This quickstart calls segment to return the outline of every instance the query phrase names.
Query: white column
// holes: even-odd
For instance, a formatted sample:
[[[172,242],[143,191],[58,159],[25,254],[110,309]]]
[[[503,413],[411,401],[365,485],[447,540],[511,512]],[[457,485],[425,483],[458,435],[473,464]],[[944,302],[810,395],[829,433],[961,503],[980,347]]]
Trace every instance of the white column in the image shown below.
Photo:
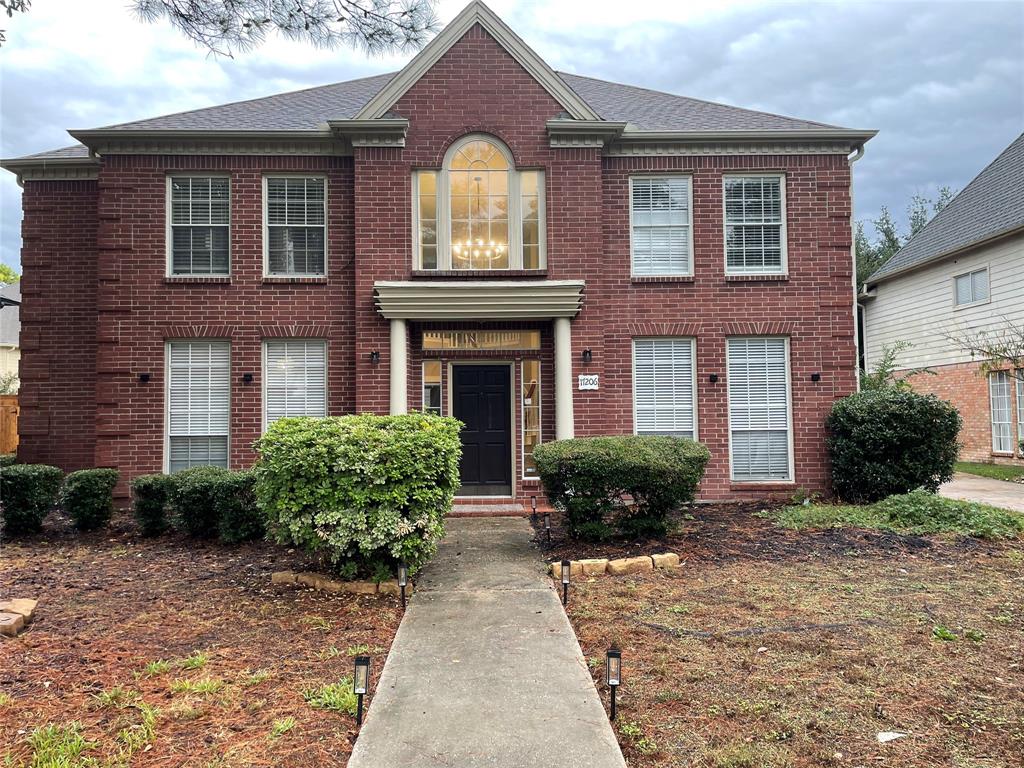
[[[557,317],[554,321],[554,348],[556,439],[571,439],[574,435],[573,392],[572,381],[572,357],[570,319],[566,317]]]
[[[405,319],[390,319],[390,414],[395,415],[407,413],[407,328]]]

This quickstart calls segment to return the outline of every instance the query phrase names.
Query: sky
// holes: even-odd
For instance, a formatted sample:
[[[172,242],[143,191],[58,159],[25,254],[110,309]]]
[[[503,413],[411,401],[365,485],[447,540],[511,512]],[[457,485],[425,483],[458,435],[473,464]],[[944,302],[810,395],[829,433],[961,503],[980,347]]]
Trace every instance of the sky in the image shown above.
[[[489,0],[489,5],[555,69],[841,126],[880,130],[855,168],[855,217],[870,220],[887,204],[902,222],[906,205],[914,193],[932,196],[940,185],[961,189],[1024,129],[1024,0],[1009,2],[868,2],[750,2],[746,0],[701,0],[630,3],[625,17],[621,0]],[[252,51],[227,58],[209,56],[166,24],[145,24],[134,18],[127,0],[34,0],[31,12],[0,21],[8,40],[0,49],[0,156],[10,158],[73,144],[65,129],[96,127],[387,72],[400,68],[412,54],[372,58],[350,49],[323,50],[277,38]],[[17,267],[20,247],[20,190],[12,174],[0,170],[0,261]],[[437,9],[443,23],[464,7],[465,0],[442,0]]]

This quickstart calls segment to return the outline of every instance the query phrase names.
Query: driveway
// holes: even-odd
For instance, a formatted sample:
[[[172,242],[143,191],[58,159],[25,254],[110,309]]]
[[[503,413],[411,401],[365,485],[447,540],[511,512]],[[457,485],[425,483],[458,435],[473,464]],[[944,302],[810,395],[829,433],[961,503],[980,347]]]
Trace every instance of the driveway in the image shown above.
[[[941,486],[938,492],[943,496],[950,498],[983,503],[1024,513],[1024,484],[1010,482],[961,473],[955,473],[953,480]]]

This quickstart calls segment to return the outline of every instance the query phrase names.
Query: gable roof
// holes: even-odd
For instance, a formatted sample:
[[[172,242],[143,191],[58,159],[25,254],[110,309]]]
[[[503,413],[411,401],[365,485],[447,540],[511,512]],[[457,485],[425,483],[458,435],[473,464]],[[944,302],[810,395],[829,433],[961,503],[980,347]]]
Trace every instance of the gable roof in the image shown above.
[[[1024,133],[1022,133],[894,255],[865,282],[869,285],[887,279],[930,262],[952,255],[972,246],[1024,229]]]

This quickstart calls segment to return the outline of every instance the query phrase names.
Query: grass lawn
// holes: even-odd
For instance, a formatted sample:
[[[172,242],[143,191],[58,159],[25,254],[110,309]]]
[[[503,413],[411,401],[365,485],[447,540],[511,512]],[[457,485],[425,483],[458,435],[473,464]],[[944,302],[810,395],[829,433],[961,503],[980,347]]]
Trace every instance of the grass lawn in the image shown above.
[[[572,586],[568,612],[606,702],[602,665],[605,651],[611,644],[622,648],[624,684],[619,695],[618,737],[631,766],[746,768],[885,765],[906,767],[1006,768],[1021,764],[1024,741],[1024,544],[945,536],[941,539],[846,527],[802,532],[778,526],[750,505],[696,507],[694,517],[665,539],[632,545],[576,545],[559,537],[545,548],[548,559],[674,550],[685,560],[679,571],[579,580]],[[908,735],[883,744],[877,738],[884,731]]]
[[[973,462],[957,462],[954,469],[959,472],[1011,482],[1016,482],[1024,478],[1024,468],[1017,466],[1012,466]]]
[[[149,542],[117,530],[86,535],[52,532],[41,537],[5,542],[0,555],[0,594],[39,598],[38,614],[30,629],[15,639],[0,639],[0,765],[9,766],[341,766],[346,763],[356,732],[354,718],[345,711],[351,704],[350,678],[354,654],[370,653],[374,680],[379,675],[402,613],[396,598],[328,595],[299,587],[270,585],[271,571],[311,569],[299,554],[269,545],[231,546],[200,543],[168,535]]]

